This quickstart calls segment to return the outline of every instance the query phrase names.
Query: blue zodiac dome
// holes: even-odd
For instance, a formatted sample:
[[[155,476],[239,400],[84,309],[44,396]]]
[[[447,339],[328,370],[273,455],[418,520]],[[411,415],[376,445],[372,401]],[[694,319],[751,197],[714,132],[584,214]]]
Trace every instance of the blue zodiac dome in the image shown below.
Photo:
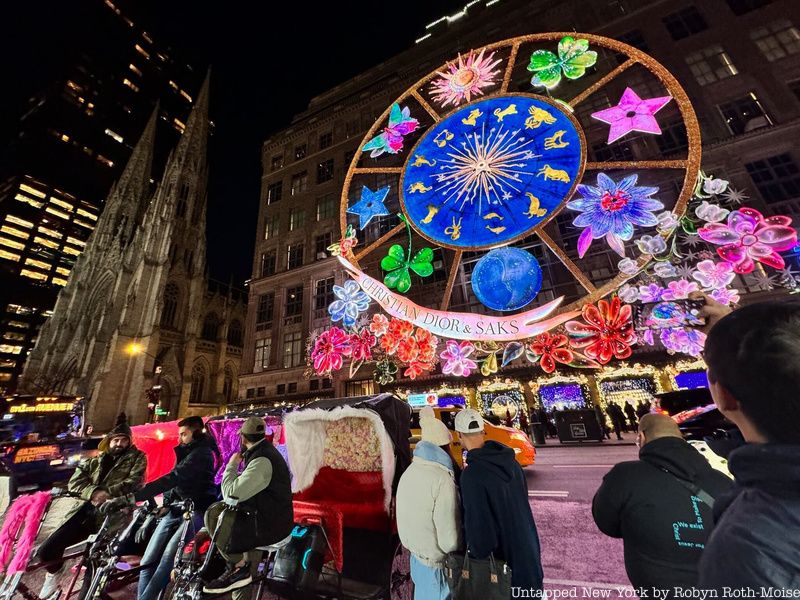
[[[542,280],[542,273],[539,263],[533,255],[521,249],[510,247],[493,249],[480,259],[473,270],[471,282],[473,291],[482,304],[491,309],[499,311],[512,311],[523,307],[533,301],[541,288]]]

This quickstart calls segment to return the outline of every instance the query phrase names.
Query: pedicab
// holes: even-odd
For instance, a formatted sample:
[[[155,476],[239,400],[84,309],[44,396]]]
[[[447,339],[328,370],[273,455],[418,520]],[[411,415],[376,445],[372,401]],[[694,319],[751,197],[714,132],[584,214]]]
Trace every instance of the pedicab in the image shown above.
[[[304,579],[302,593],[320,598],[357,599],[403,599],[412,597],[409,556],[400,543],[395,522],[395,496],[399,478],[411,462],[409,439],[410,408],[406,402],[390,394],[374,396],[317,401],[284,416],[283,425],[294,496],[295,535],[305,526],[319,526],[328,547],[318,577]],[[284,595],[286,582],[275,577],[272,572],[259,587],[259,596],[265,586]]]

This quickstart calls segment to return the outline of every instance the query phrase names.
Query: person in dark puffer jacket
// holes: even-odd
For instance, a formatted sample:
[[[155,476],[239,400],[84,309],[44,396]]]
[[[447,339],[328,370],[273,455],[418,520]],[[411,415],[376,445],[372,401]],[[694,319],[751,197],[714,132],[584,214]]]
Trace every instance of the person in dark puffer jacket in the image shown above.
[[[793,299],[753,304],[738,309],[721,319],[710,330],[705,347],[710,392],[721,413],[738,426],[748,444],[730,453],[728,466],[735,479],[735,487],[715,504],[715,526],[701,560],[699,588],[717,591],[722,598],[725,588],[754,590],[757,597],[771,595],[778,597],[787,590],[800,591],[800,438],[800,301]]]
[[[711,466],[706,458],[684,440],[675,420],[663,414],[645,414],[639,422],[637,440],[640,446],[639,460],[622,462],[614,466],[605,477],[593,500],[592,512],[596,525],[605,535],[623,539],[626,571],[633,587],[649,597],[665,596],[653,590],[666,590],[671,596],[675,588],[690,589],[697,585],[699,559],[711,530],[713,509],[702,498],[711,504],[732,486],[731,479]],[[708,496],[694,494],[702,489]]]

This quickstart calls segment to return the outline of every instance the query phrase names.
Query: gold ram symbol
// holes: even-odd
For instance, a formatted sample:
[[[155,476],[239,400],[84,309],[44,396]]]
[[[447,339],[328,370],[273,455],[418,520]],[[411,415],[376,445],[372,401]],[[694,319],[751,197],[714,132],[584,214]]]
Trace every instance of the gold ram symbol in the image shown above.
[[[533,106],[532,105],[529,109],[530,116],[525,120],[525,127],[530,129],[537,128],[544,123],[549,125],[556,122],[556,118],[551,115],[550,113],[543,109]]]
[[[569,142],[563,141],[562,137],[567,132],[564,130],[560,130],[551,136],[544,139],[544,150],[563,148],[569,146]]]
[[[517,114],[516,104],[510,104],[504,109],[497,108],[492,112],[497,118],[499,122],[503,121],[504,117],[511,115]]]
[[[428,213],[425,218],[421,219],[421,223],[426,224],[430,224],[435,215],[439,212],[439,207],[432,205],[427,206]]]
[[[552,169],[547,163],[537,172],[536,176],[543,176],[545,180],[557,181],[567,183],[571,182],[568,173],[564,170]]]

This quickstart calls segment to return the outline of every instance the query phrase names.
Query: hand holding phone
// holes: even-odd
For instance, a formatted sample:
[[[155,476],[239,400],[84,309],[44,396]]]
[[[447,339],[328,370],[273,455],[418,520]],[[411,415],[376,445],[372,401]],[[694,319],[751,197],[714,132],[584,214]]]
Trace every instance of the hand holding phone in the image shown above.
[[[637,331],[657,330],[688,327],[703,327],[706,323],[702,313],[705,304],[703,300],[682,299],[682,300],[663,301],[638,305],[634,305],[635,313],[635,327]]]

